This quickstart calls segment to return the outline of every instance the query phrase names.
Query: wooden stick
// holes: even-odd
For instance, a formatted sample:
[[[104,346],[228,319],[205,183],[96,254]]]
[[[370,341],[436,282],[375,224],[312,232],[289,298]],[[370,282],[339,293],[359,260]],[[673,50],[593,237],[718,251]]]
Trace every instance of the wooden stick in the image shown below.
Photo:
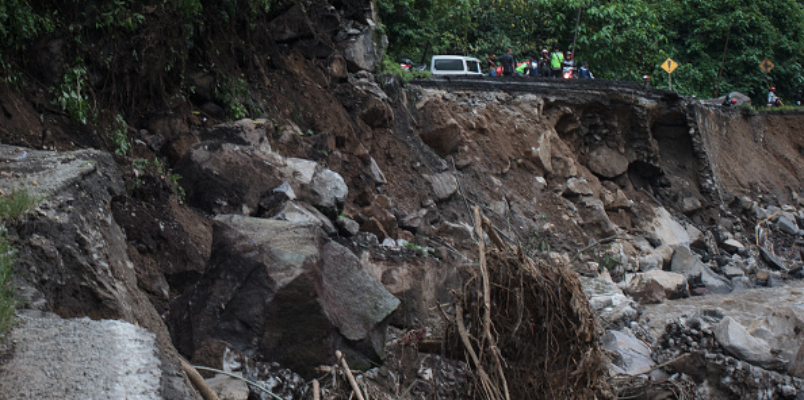
[[[483,226],[486,230],[491,240],[496,246],[502,250],[504,249],[508,249],[506,245],[496,231],[490,220],[487,217],[483,216],[482,219]]]
[[[320,385],[317,379],[312,380],[313,400],[320,400]]]
[[[328,374],[333,372],[337,367],[323,365],[315,368],[316,372],[324,374]],[[361,372],[362,371],[356,370],[351,370],[352,374],[357,374]]]
[[[474,209],[475,223],[475,231],[478,236],[479,258],[480,270],[483,283],[483,292],[484,314],[483,320],[484,324],[484,331],[489,328],[491,317],[491,304],[490,283],[486,264],[485,251],[485,244],[483,240],[482,220],[479,207],[475,205]],[[483,351],[481,345],[481,354]]]
[[[354,395],[356,396],[357,400],[365,400],[365,399],[350,369],[346,360],[343,356],[343,354],[340,350],[336,350],[335,354],[341,365],[353,390]]]
[[[492,388],[491,381],[488,375],[481,364],[476,352],[475,351],[470,340],[463,318],[463,310],[461,305],[459,302],[456,306],[456,322],[459,334],[460,337],[468,354],[475,366],[477,373],[480,378],[482,388],[485,392],[488,399],[497,399],[498,397]]]
[[[217,395],[209,386],[204,379],[194,367],[188,362],[181,357],[181,364],[182,368],[195,388],[199,391],[204,400],[219,400]]]

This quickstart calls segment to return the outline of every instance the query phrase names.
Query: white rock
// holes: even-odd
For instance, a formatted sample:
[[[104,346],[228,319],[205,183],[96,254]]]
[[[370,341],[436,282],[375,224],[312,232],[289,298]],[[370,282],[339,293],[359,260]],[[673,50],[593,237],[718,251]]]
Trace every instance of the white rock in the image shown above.
[[[642,273],[636,274],[631,282],[629,286],[629,293],[639,293],[641,288],[646,287],[650,282],[654,282],[660,286],[663,290],[666,298],[670,299],[687,296],[688,290],[686,279],[682,274],[672,272],[664,271],[660,269],[655,269]]]
[[[334,208],[343,204],[347,198],[348,192],[348,188],[342,176],[336,172],[328,169],[322,169],[315,174],[309,187],[312,197],[309,201],[314,205],[318,207],[329,208]]]
[[[434,194],[437,201],[443,201],[448,199],[456,193],[458,189],[458,184],[454,175],[450,173],[440,173],[433,176],[426,177],[431,183]]]
[[[385,176],[373,157],[370,160],[370,165],[369,167],[372,178],[376,183],[381,184],[386,184],[387,180]]]
[[[613,364],[621,369],[625,373],[631,375],[637,375],[647,373],[655,366],[655,362],[651,358],[651,350],[645,343],[635,337],[631,334],[618,331],[609,330],[601,337],[602,347],[606,350],[615,354]]]
[[[250,392],[246,382],[221,374],[219,374],[214,377],[206,380],[207,383],[210,387],[218,396],[220,400],[247,400]]]
[[[741,252],[745,250],[745,247],[738,241],[734,239],[727,239],[721,243],[721,248],[726,251],[732,254]]]
[[[655,237],[660,240],[662,244],[671,246],[680,245],[688,245],[691,241],[689,235],[686,229],[672,217],[672,216],[664,207],[659,207],[653,220],[650,227]]]
[[[292,178],[301,185],[309,185],[312,181],[318,167],[317,163],[311,160],[295,158],[285,158],[285,166],[282,170],[285,174]]]
[[[539,176],[534,178],[534,186],[536,190],[540,191],[544,189],[547,185],[547,183],[544,177]]]
[[[587,180],[584,178],[577,178],[573,177],[568,179],[566,184],[567,186],[567,192],[571,195],[591,196],[593,193],[593,191]]]

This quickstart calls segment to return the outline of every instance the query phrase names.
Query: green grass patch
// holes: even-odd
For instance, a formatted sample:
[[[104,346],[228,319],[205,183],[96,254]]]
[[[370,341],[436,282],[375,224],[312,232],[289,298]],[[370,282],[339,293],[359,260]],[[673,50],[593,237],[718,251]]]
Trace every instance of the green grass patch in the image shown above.
[[[39,202],[39,198],[24,190],[15,190],[9,195],[4,195],[0,196],[0,222],[6,222],[10,220],[14,220],[18,218],[35,206]]]
[[[12,286],[12,281],[14,276],[13,267],[15,259],[16,250],[9,241],[7,237],[6,223],[17,220],[39,202],[39,198],[23,190],[16,190],[12,194],[0,196],[0,339],[4,336],[12,326],[17,303],[17,299]]]

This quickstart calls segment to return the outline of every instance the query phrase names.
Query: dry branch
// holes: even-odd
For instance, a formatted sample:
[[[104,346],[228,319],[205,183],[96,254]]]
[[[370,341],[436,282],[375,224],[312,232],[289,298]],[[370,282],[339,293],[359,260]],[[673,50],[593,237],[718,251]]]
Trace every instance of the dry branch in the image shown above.
[[[358,385],[350,369],[346,360],[341,351],[336,350],[336,357],[341,365],[348,380],[353,390],[354,394],[358,400],[365,400],[361,390]]]
[[[606,361],[599,343],[599,326],[582,290],[578,276],[567,266],[550,264],[544,260],[535,261],[525,255],[521,248],[514,255],[504,246],[498,250],[487,250],[482,242],[478,242],[479,252],[479,265],[475,276],[458,296],[455,319],[450,321],[449,344],[461,346],[477,378],[467,398],[490,400],[500,400],[532,398],[591,399],[604,399],[612,397],[605,380]],[[492,241],[496,242],[492,235],[493,230],[475,206],[475,233],[482,239],[482,228],[486,229]]]

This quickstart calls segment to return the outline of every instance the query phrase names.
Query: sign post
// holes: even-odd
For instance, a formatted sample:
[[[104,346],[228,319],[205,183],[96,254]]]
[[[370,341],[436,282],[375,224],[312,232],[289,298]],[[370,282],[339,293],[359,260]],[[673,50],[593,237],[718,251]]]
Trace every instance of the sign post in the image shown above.
[[[775,64],[767,58],[766,58],[760,63],[760,67],[767,75],[775,66]]]
[[[672,72],[680,65],[670,58],[668,58],[661,66],[669,75],[669,90],[672,90]]]

